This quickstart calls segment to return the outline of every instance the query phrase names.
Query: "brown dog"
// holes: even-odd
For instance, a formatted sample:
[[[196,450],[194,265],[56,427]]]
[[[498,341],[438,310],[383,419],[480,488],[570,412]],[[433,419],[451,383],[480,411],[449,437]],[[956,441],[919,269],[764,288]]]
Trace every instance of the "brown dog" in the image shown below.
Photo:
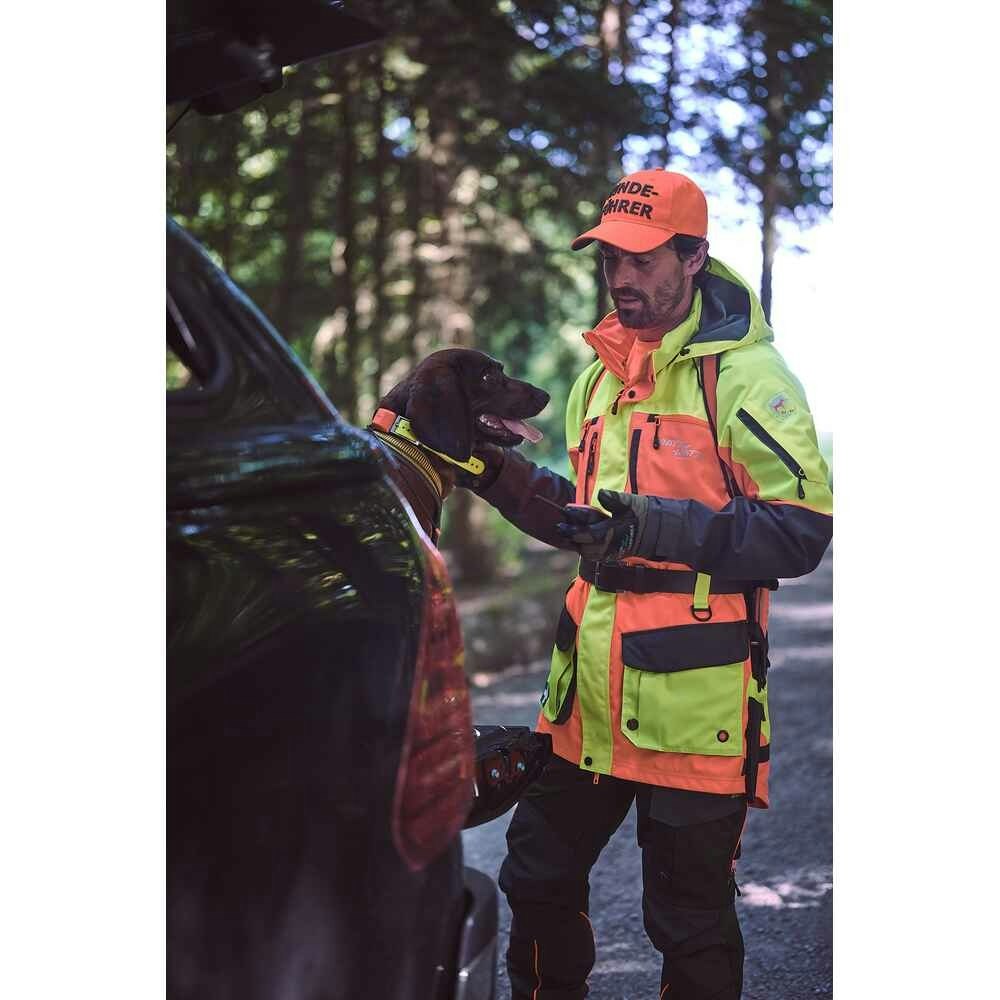
[[[479,448],[491,446],[512,447],[527,439],[537,441],[541,435],[523,421],[542,411],[550,395],[528,383],[504,375],[502,363],[477,350],[451,348],[432,353],[381,399],[370,427],[397,461],[392,476],[411,506],[425,531],[436,543],[441,509],[463,469],[458,463],[467,463]],[[408,438],[399,418],[407,420],[413,436]]]

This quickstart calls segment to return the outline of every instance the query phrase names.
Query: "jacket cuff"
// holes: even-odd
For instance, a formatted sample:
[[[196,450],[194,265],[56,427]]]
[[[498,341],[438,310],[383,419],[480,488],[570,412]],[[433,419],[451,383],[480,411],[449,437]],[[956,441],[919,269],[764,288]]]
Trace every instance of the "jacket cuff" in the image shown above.
[[[518,468],[514,452],[509,449],[503,449],[501,463],[494,469],[487,468],[479,480],[482,485],[471,487],[480,497],[495,507],[502,508],[514,503],[523,501],[524,476]]]
[[[655,497],[650,497],[643,534],[638,546],[638,554],[645,558],[656,561],[685,562],[680,553],[689,501]]]

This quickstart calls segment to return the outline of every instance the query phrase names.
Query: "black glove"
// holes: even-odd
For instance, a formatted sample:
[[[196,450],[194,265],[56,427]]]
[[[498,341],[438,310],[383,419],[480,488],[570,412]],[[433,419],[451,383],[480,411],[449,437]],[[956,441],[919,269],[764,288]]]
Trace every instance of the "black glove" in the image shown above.
[[[649,502],[647,496],[601,489],[598,493],[598,501],[612,516],[605,516],[602,511],[592,508],[566,508],[567,521],[557,524],[557,529],[584,558],[601,561],[618,560],[626,556],[637,554],[642,544]]]

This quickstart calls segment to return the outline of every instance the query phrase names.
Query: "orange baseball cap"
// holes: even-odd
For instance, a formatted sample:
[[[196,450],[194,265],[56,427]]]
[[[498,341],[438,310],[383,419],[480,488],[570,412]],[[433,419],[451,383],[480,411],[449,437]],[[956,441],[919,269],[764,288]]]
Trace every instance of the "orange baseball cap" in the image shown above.
[[[601,223],[574,239],[572,250],[580,250],[597,239],[629,252],[642,253],[651,250],[678,234],[706,237],[708,220],[707,200],[701,189],[686,176],[660,168],[636,172],[622,177],[603,206]]]

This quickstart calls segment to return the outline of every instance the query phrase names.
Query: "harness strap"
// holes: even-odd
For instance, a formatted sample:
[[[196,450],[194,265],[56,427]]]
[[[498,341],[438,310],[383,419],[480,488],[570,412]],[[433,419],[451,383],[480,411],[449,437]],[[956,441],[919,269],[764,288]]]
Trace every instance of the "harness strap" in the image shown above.
[[[608,370],[602,366],[601,370],[597,376],[588,394],[585,406],[584,416],[586,419],[586,413],[590,405],[598,387]]]
[[[696,370],[711,431],[722,476],[727,493],[731,499],[741,494],[733,473],[724,459],[719,448],[718,429],[718,396],[717,392],[720,360],[718,353],[699,357],[696,361]]]

